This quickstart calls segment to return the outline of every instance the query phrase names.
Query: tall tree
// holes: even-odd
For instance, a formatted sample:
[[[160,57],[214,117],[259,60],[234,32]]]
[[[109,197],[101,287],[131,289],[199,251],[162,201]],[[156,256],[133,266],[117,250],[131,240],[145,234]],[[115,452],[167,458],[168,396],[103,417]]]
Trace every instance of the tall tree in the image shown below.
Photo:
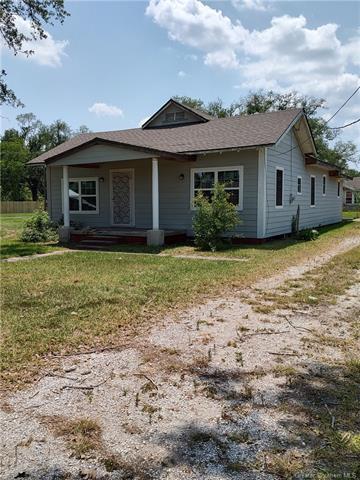
[[[57,120],[49,125],[44,124],[32,113],[26,113],[17,116],[18,125],[18,129],[10,129],[5,131],[1,139],[1,147],[4,160],[1,180],[2,190],[1,194],[4,199],[10,196],[14,199],[15,194],[10,186],[14,185],[15,190],[19,185],[19,191],[18,200],[23,200],[23,197],[30,192],[33,200],[38,200],[39,196],[45,196],[45,188],[44,167],[40,166],[28,166],[27,161],[56,146],[62,143],[78,133],[80,129],[82,133],[90,131],[85,125],[81,126],[78,130],[73,132],[68,124],[61,120]]]
[[[26,200],[26,170],[25,166],[26,162],[29,158],[28,150],[26,148],[22,140],[19,136],[9,134],[4,136],[1,142],[1,158],[0,162],[1,172],[1,199],[4,200],[19,201]]]
[[[33,41],[47,38],[46,32],[44,28],[45,25],[53,25],[55,21],[62,23],[69,14],[64,7],[64,0],[1,0],[0,9],[0,31],[2,39],[10,51],[15,55],[22,53],[28,56],[34,53],[34,51],[24,46]],[[8,87],[5,79],[6,71],[2,70],[0,76],[0,104],[7,104],[16,107],[23,105],[12,90]],[[29,27],[28,32],[24,32],[19,25],[19,18],[28,21]]]

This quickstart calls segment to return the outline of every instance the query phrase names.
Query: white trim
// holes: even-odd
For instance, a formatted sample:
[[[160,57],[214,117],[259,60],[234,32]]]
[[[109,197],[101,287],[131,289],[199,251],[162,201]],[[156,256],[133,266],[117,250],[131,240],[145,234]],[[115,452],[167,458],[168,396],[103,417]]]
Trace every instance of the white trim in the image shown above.
[[[84,215],[91,214],[89,215],[99,214],[99,184],[98,177],[76,177],[72,178],[68,178],[68,183],[72,182],[91,181],[95,181],[96,187],[96,191],[95,195],[83,195],[79,191],[80,196],[79,197],[79,208],[81,205],[81,196],[89,196],[96,197],[96,210],[87,211],[85,210],[69,210],[69,213],[75,215]],[[61,179],[62,189],[62,196],[64,199],[64,178]],[[64,215],[64,202],[62,202],[63,207],[62,212]],[[65,224],[65,214],[64,216],[64,226]]]
[[[135,226],[135,187],[134,189],[135,183],[135,173],[134,168],[121,169],[118,168],[114,169],[109,169],[109,181],[110,203],[110,222],[112,226],[117,226],[121,227],[122,226],[131,227]],[[131,219],[129,224],[120,224],[114,223],[113,218],[113,190],[112,173],[117,172],[131,172],[130,190],[131,188],[130,197],[130,203]]]
[[[284,171],[284,167],[275,166],[275,207],[276,209],[280,209],[284,208],[284,176],[285,178]],[[283,204],[279,205],[276,204],[277,200],[277,171],[282,171],[282,203]]]
[[[310,208],[312,208],[316,207],[316,175],[310,175]],[[314,178],[314,204],[311,204],[311,198],[312,196],[311,187],[312,184],[311,179]]]
[[[325,175],[322,175],[322,182],[321,186],[322,196],[326,196],[327,190],[327,175],[323,174]],[[324,178],[325,180],[325,194],[324,191]]]
[[[243,211],[243,188],[244,166],[240,166],[224,166],[214,167],[192,168],[190,171],[191,176],[190,181],[190,209],[194,211],[196,210],[194,203],[194,174],[197,172],[214,172],[215,176],[214,183],[216,183],[218,178],[218,172],[230,171],[237,170],[239,173],[239,187],[228,188],[234,190],[239,190],[239,205],[235,206],[238,211]],[[209,188],[208,190],[213,190],[213,188]]]
[[[304,115],[304,113],[303,112],[299,112],[298,114],[290,124],[284,132],[278,139],[274,145],[274,148],[277,148],[278,145],[281,141],[293,127]]]
[[[296,184],[297,191],[297,195],[302,195],[303,190],[303,186],[302,177],[300,174],[298,177],[297,175],[297,186]],[[301,190],[299,193],[298,188],[298,182],[299,178],[301,181]]]
[[[62,189],[62,193],[63,197],[62,201],[63,209],[63,213],[64,227],[69,227],[70,225],[70,219],[69,198],[69,167],[67,166],[63,166],[62,171],[63,169]]]
[[[267,155],[267,148],[263,148],[258,150],[258,193],[257,224],[257,238],[264,238],[266,233],[266,214],[267,216],[266,207],[266,177]]]
[[[152,160],[152,226],[153,230],[159,230],[159,183],[158,162],[158,158],[154,157]]]

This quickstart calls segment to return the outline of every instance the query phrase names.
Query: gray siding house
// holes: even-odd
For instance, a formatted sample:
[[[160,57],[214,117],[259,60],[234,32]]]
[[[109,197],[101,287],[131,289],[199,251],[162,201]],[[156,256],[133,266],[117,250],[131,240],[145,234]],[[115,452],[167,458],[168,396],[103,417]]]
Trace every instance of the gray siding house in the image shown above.
[[[81,223],[83,233],[117,235],[119,239],[143,238],[150,244],[160,244],[181,234],[192,235],[192,220],[194,213],[194,199],[198,191],[209,197],[216,182],[222,182],[239,212],[241,223],[231,236],[260,240],[290,233],[294,216],[300,207],[299,225],[301,229],[340,222],[342,217],[342,175],[334,166],[318,160],[314,143],[306,117],[302,109],[296,109],[227,118],[215,118],[170,99],[139,129],[81,134],[32,160],[31,164],[44,164],[46,168],[48,211],[54,221],[63,220],[61,239],[78,238],[81,232],[73,227]]]

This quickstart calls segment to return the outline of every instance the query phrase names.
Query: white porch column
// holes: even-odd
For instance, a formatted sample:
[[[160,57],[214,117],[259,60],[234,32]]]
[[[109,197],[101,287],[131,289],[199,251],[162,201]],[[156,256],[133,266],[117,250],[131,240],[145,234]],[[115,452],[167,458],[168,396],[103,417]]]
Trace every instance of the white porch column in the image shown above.
[[[64,227],[69,227],[70,225],[69,204],[69,181],[68,166],[64,165],[63,168],[63,209]]]
[[[158,164],[158,158],[154,157],[152,160],[152,230],[147,230],[147,244],[154,246],[159,246],[164,244],[164,237],[165,233],[163,230],[159,230],[159,187]]]
[[[153,230],[159,230],[159,189],[158,166],[158,159],[153,157],[152,162],[152,226]]]

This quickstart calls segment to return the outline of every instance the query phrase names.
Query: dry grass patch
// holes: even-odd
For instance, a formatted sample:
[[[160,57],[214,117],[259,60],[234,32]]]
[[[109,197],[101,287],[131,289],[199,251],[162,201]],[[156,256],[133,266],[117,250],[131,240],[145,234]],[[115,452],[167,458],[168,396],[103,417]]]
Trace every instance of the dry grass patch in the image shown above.
[[[102,433],[101,428],[95,420],[86,418],[75,419],[71,420],[60,416],[43,416],[41,419],[43,423],[47,425],[53,432],[57,436],[63,438],[75,457],[79,459],[89,457],[96,451],[100,450],[102,446],[102,442],[101,437]]]

